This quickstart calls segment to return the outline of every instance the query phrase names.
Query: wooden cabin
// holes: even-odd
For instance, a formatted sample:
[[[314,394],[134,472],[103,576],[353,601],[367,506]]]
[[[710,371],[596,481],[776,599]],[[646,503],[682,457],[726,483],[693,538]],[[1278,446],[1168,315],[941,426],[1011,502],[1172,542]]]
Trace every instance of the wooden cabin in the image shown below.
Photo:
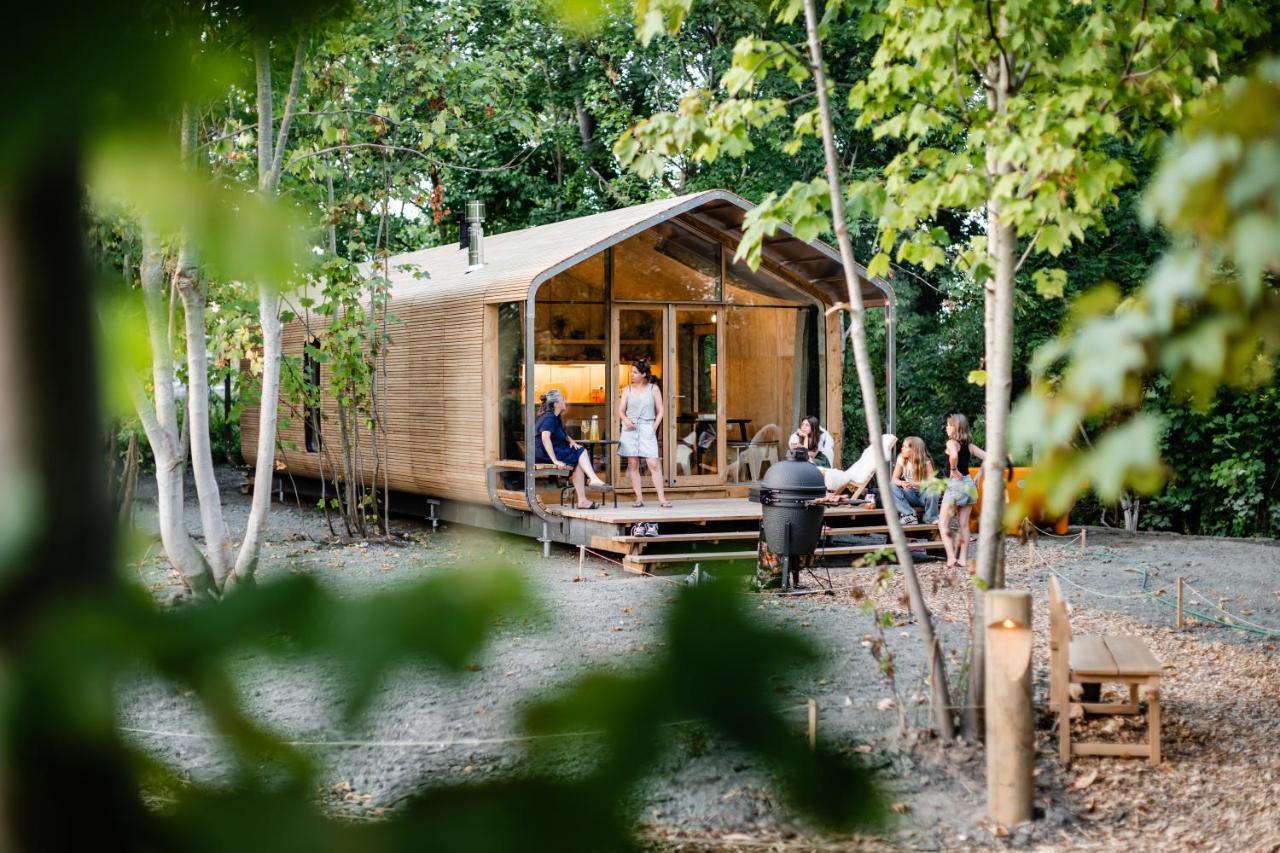
[[[435,498],[445,520],[539,536],[545,542],[598,543],[644,513],[630,508],[624,465],[616,455],[616,402],[633,358],[646,357],[659,378],[667,415],[659,437],[667,486],[680,514],[705,519],[708,500],[730,500],[740,515],[748,484],[786,451],[786,439],[802,415],[817,414],[839,442],[842,431],[843,313],[827,310],[846,301],[845,280],[836,250],[783,232],[765,240],[762,265],[755,272],[733,259],[750,202],[727,191],[712,190],[483,238],[483,266],[469,267],[468,251],[452,244],[391,257],[393,324],[383,391],[388,444],[387,477],[392,491]],[[562,509],[555,479],[534,465],[533,428],[539,395],[558,387],[570,403],[564,419],[571,435],[587,437],[596,428],[603,443],[591,447],[599,471],[619,489],[621,511],[607,510],[612,522],[592,525],[590,512]],[[303,419],[293,418],[280,429],[279,463],[294,479],[321,476],[315,441],[306,442]],[[859,269],[865,304],[887,308],[886,429],[893,426],[893,290]],[[246,409],[242,422],[242,450],[251,463],[256,446],[257,412]],[[302,353],[304,326],[293,321],[284,332],[285,355]]]

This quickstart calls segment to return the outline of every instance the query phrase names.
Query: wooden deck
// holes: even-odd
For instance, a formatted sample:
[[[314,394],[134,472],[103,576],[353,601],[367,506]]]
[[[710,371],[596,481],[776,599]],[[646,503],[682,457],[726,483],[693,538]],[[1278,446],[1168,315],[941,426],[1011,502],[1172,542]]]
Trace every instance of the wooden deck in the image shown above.
[[[696,499],[672,501],[672,508],[662,508],[656,500],[646,498],[645,507],[631,507],[630,494],[619,493],[619,507],[604,506],[591,510],[557,506],[548,506],[549,512],[565,517],[611,524],[629,524],[642,521],[647,522],[692,524],[727,521],[759,521],[762,516],[761,505],[744,498]],[[825,512],[825,517],[883,516],[883,511],[853,507],[830,507]]]

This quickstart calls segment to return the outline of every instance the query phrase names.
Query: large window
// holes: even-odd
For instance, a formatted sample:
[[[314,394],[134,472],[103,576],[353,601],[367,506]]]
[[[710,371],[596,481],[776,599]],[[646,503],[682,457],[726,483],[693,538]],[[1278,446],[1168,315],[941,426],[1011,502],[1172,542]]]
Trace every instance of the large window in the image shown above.
[[[564,417],[565,428],[575,438],[588,438],[594,421],[601,438],[606,438],[608,430],[608,382],[607,371],[609,320],[605,300],[606,261],[604,254],[597,254],[546,282],[538,289],[535,331],[535,402],[552,388],[561,391],[569,405]]]
[[[745,421],[748,439],[785,439],[796,427],[798,418],[808,413],[802,364],[801,383],[797,388],[797,345],[805,332],[806,311],[795,308],[729,307],[726,311],[726,355],[731,369],[726,373],[728,385],[726,391],[730,416]]]
[[[724,290],[725,301],[733,304],[744,305],[778,306],[795,305],[802,302],[802,298],[793,287],[766,271],[763,267],[753,272],[745,262],[731,260],[727,265],[727,281]]]
[[[320,399],[321,393],[321,365],[317,356],[320,344],[318,338],[312,337],[304,344],[303,363],[303,379],[306,391],[306,408],[304,422],[304,446],[307,453],[316,453],[320,451],[321,421]]]
[[[665,222],[625,240],[613,248],[613,299],[618,300],[657,301],[718,301],[720,297],[721,274],[720,267],[720,246],[673,222]]]
[[[520,302],[507,302],[498,306],[498,350],[501,434],[500,443],[500,457],[506,459],[524,459],[524,433],[525,429],[523,399],[524,375],[525,368],[524,355],[523,312],[524,304]]]

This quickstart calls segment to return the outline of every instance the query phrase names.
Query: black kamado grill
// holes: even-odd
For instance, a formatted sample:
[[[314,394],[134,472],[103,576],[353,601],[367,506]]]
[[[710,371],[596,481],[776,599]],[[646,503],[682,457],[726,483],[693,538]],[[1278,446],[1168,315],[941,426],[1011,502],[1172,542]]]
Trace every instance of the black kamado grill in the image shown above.
[[[822,472],[817,466],[809,462],[805,448],[798,448],[786,459],[771,466],[759,484],[750,490],[750,499],[762,505],[761,535],[770,552],[783,559],[782,587],[789,588],[793,572],[798,581],[799,569],[793,558],[814,554],[820,539],[824,516],[824,506],[816,501],[825,497],[827,492]]]

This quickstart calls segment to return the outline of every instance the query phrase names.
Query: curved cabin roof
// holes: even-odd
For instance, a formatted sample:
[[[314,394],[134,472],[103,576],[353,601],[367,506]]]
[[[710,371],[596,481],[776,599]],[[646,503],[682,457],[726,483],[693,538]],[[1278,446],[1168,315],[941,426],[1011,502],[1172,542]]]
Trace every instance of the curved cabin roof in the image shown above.
[[[632,236],[665,221],[676,220],[704,236],[715,239],[736,250],[745,214],[755,206],[741,196],[722,190],[710,190],[510,232],[484,235],[484,267],[467,272],[467,251],[451,244],[389,257],[393,297],[396,302],[448,300],[494,302],[524,301],[543,281]],[[829,305],[847,301],[844,278],[838,252],[823,242],[799,240],[786,228],[763,242],[763,268],[811,291]],[[882,306],[894,300],[891,286],[881,278],[867,279],[865,267],[856,268],[867,307]]]

